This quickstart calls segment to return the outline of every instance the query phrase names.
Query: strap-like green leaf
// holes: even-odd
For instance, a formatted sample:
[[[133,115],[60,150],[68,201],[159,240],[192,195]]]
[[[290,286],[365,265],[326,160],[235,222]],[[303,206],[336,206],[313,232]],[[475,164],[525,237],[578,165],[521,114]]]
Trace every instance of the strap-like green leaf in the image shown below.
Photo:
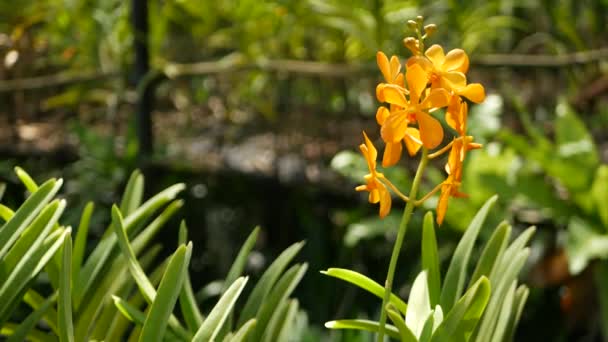
[[[80,220],[74,243],[73,254],[72,269],[73,275],[73,279],[78,279],[78,275],[82,264],[86,247],[87,240],[91,217],[93,213],[94,209],[94,202],[88,202],[85,206],[82,214]]]
[[[414,334],[405,323],[404,319],[394,307],[389,304],[386,309],[388,316],[399,331],[401,338],[401,342],[418,342],[418,340]]]
[[[501,222],[486,244],[471,278],[470,283],[474,283],[482,276],[489,277],[492,270],[507,246],[511,230],[511,226],[506,222]]]
[[[0,230],[0,259],[5,256],[9,249],[21,234],[24,229],[35,219],[42,209],[58,191],[62,184],[62,180],[57,180],[51,179],[45,183],[27,199],[15,213],[15,214]]]
[[[258,323],[254,332],[253,339],[255,341],[260,341],[260,340],[266,332],[269,322],[276,313],[275,309],[279,306],[282,301],[286,301],[300,281],[306,272],[308,266],[305,262],[304,264],[297,264],[288,269],[272,289],[271,293],[269,294],[261,305],[256,315]]]
[[[225,279],[224,284],[222,289],[222,293],[225,292],[229,285],[233,283],[242,273],[245,266],[250,252],[254,247],[258,237],[260,229],[259,227],[255,227],[248,237],[245,242],[242,246],[229,271]]]
[[[271,342],[278,341],[288,341],[293,334],[294,321],[295,323],[299,309],[299,302],[295,299],[291,299],[288,304],[286,314],[282,317],[278,317],[282,322],[281,326],[274,338],[270,340]]]
[[[385,291],[384,287],[362,274],[351,270],[338,268],[331,268],[326,271],[322,271],[320,273],[333,277],[349,282],[371,293],[379,298],[383,298]],[[406,314],[407,308],[407,304],[394,294],[391,294],[389,302],[395,306],[402,314]]]
[[[260,306],[265,300],[266,297],[287,266],[304,245],[304,242],[299,242],[292,245],[282,252],[266,270],[259,280],[249,296],[246,303],[241,311],[237,327],[241,326],[247,321],[255,316]],[[260,324],[258,319],[258,329]]]
[[[325,327],[329,329],[348,329],[368,331],[376,334],[379,330],[379,323],[374,321],[358,319],[351,319],[349,320],[340,320],[330,321],[325,323]],[[384,332],[389,336],[396,339],[400,339],[400,334],[398,329],[394,326],[386,324],[384,328]]]
[[[99,242],[83,266],[77,280],[74,284],[74,293],[73,295],[75,307],[79,307],[83,299],[90,294],[88,292],[91,285],[95,283],[100,272],[109,261],[108,260],[115,250],[117,242],[115,234],[109,234]],[[124,225],[128,236],[135,232],[135,228],[142,222],[149,218],[160,208],[172,200],[186,187],[182,183],[171,186],[151,198],[124,219]],[[107,230],[112,231],[111,226]]]
[[[186,324],[191,331],[197,331],[203,322],[203,316],[200,311],[197,304],[192,287],[189,274],[186,274],[183,291],[180,292],[179,298],[180,308]],[[182,221],[180,225],[178,244],[185,244],[187,241],[188,230],[185,221]]]
[[[183,285],[184,278],[188,270],[192,249],[192,245],[190,242],[187,246],[183,245],[179,246],[169,262],[167,268],[159,286],[156,297],[149,310],[141,333],[139,341],[145,342],[152,341],[162,341],[170,317]]]
[[[73,324],[71,298],[71,283],[72,247],[72,240],[70,234],[66,234],[63,243],[63,260],[59,285],[58,316],[59,337],[61,342],[74,342],[73,329]]]
[[[19,295],[26,286],[41,270],[62,245],[64,234],[69,234],[70,228],[66,229],[59,229],[49,235],[41,245],[34,249],[28,250],[20,262],[16,266],[5,281],[0,288],[0,321],[4,321],[17,304],[16,301]]]
[[[248,279],[247,277],[240,277],[234,281],[232,285],[228,288],[208,315],[196,333],[192,341],[201,342],[214,341],[219,331],[220,331],[225,320],[228,316],[246,284]]]
[[[21,322],[13,333],[7,340],[7,342],[17,342],[26,341],[29,332],[34,329],[37,324],[49,310],[57,298],[57,294],[55,294],[48,297],[43,303],[24,320]]]
[[[127,183],[122,199],[120,207],[121,212],[125,215],[128,215],[135,211],[141,204],[143,198],[144,184],[144,178],[139,170],[134,170],[131,175]]]
[[[120,211],[115,204],[112,208],[112,225],[114,228],[120,248],[127,259],[127,263],[129,270],[141,292],[148,303],[154,304],[157,294],[156,290],[148,278],[137,260],[135,253],[131,247],[127,237],[126,232]],[[172,330],[185,338],[188,335],[185,329],[180,325],[178,320],[170,312],[169,319],[169,324]],[[176,293],[179,294],[181,290]]]
[[[435,233],[434,222],[432,212],[428,212],[424,217],[423,232],[421,243],[422,263],[422,269],[427,271],[427,279],[431,308],[440,303],[439,302],[441,285],[440,270],[437,243]]]
[[[469,259],[476,239],[489,211],[497,200],[498,196],[494,196],[489,199],[477,213],[466,230],[455,250],[446,274],[445,279],[440,298],[440,303],[444,312],[449,312],[455,304],[462,293],[464,286]]]
[[[470,287],[464,295],[454,306],[446,316],[433,335],[431,341],[434,342],[466,342],[475,328],[485,309],[490,297],[490,281],[483,275],[479,280]]]
[[[254,330],[257,323],[256,319],[251,319],[245,323],[234,335],[230,340],[230,342],[245,342],[247,338],[253,330]]]
[[[514,306],[514,312],[511,316],[505,339],[507,341],[513,341],[515,330],[523,312],[526,303],[529,295],[529,288],[525,285],[520,285],[517,289],[515,293]]]
[[[492,334],[491,342],[500,342],[504,341],[504,337],[506,333],[510,319],[513,313],[514,298],[517,281],[513,281],[511,285],[508,289],[505,296],[500,304],[500,311],[497,322]]]
[[[33,193],[38,190],[38,186],[34,180],[32,178],[26,171],[21,168],[17,166],[17,167],[14,168],[14,171],[20,180],[25,186],[30,193]]]
[[[409,298],[408,308],[405,319],[405,322],[409,329],[413,332],[416,337],[419,337],[425,323],[432,312],[430,303],[427,278],[427,274],[426,271],[421,271],[414,281]]]

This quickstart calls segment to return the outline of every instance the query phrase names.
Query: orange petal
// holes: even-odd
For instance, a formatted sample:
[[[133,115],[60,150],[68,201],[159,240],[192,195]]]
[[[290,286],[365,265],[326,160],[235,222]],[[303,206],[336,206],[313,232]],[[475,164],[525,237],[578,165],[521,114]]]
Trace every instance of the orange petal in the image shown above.
[[[466,81],[467,83],[466,77],[463,73],[459,72],[444,72],[441,77],[441,86],[447,90],[451,90],[458,91],[464,89],[466,86]]]
[[[459,96],[453,96],[447,109],[445,118],[448,125],[453,128],[457,131],[459,135],[463,136],[466,132],[466,125],[468,108],[468,104],[461,100]]]
[[[399,73],[396,77],[393,83],[394,84],[400,86],[400,87],[404,87],[404,75],[403,73]]]
[[[385,83],[381,83],[377,85],[376,90],[376,96],[378,101],[381,102],[386,102],[384,96],[384,89],[386,86],[386,84]]]
[[[377,111],[376,116],[376,120],[379,125],[383,125],[386,119],[390,114],[390,112],[386,107],[382,106],[380,106]]]
[[[423,70],[421,66],[417,64],[414,64],[407,68],[406,75],[406,79],[410,93],[410,103],[417,103],[428,82],[428,77],[427,73]]]
[[[437,221],[438,225],[441,225],[444,219],[448,206],[450,187],[449,185],[442,185],[441,194],[437,203],[436,214],[437,212]]]
[[[384,123],[381,128],[381,135],[384,141],[388,143],[390,142],[395,143],[400,141],[404,136],[406,132],[406,129],[409,123],[408,116],[406,111],[401,111],[397,112],[391,113]]]
[[[393,166],[400,160],[402,152],[402,144],[400,141],[395,143],[386,143],[386,145],[383,156],[382,166],[385,167]]]
[[[445,57],[443,49],[440,45],[436,44],[434,44],[426,50],[425,55],[429,58],[436,68],[441,70],[441,66],[443,65],[445,61]]]
[[[378,66],[386,81],[386,82],[391,83],[392,79],[391,73],[390,70],[390,65],[389,61],[387,57],[382,51],[378,51],[376,55],[377,62]]]
[[[368,199],[369,203],[377,203],[381,200],[379,188],[378,190],[377,188],[370,191]]]
[[[429,149],[432,149],[438,146],[443,140],[443,130],[441,125],[439,121],[427,113],[425,112],[417,112],[416,115],[417,121],[419,126],[420,136],[424,146]]]
[[[441,88],[436,88],[431,90],[429,94],[426,96],[421,105],[423,109],[435,108],[439,108],[447,106],[450,98],[449,93],[445,89]]]
[[[356,187],[355,190],[359,192],[363,191],[367,191],[368,190],[367,185],[360,185]]]
[[[398,57],[394,55],[393,55],[390,60],[391,83],[394,83],[394,81],[397,77],[399,74],[401,68],[401,64]]]
[[[385,85],[381,90],[383,101],[381,102],[386,102],[397,105],[403,107],[407,107],[408,103],[402,90],[392,85]]]
[[[404,138],[404,141],[407,149],[410,156],[414,156],[422,146],[422,142],[420,139],[420,133],[418,129],[412,127],[408,127],[406,130],[406,134]]]
[[[434,69],[433,63],[427,58],[423,56],[413,56],[408,59],[406,63],[406,67],[408,68],[415,64],[419,65],[424,71],[428,74],[432,73]]]
[[[377,151],[373,144],[364,131],[363,133],[365,141],[365,145],[368,151],[368,161],[369,159],[371,165],[373,165],[373,169],[375,169],[376,162],[377,156]],[[370,166],[370,170],[372,169]]]
[[[482,85],[478,83],[474,83],[466,86],[465,88],[458,91],[458,94],[467,98],[473,102],[478,103],[483,102],[485,98],[485,91]]]
[[[453,49],[445,56],[445,60],[443,66],[443,71],[455,71],[465,73],[468,71],[469,65],[469,59],[467,55],[464,50],[460,49]]]
[[[383,188],[384,189],[379,189],[380,193],[380,207],[379,214],[380,218],[383,218],[387,216],[390,211],[391,207],[391,196],[387,189]]]

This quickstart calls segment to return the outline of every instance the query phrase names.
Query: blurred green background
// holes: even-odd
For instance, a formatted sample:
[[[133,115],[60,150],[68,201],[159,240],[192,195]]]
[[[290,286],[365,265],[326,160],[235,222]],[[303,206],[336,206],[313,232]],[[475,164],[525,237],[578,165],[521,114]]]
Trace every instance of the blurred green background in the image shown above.
[[[180,180],[189,184],[182,215],[188,222],[195,248],[191,266],[193,287],[223,277],[244,239],[255,225],[263,226],[263,236],[249,262],[248,273],[256,275],[270,259],[296,240],[308,241],[300,257],[310,262],[311,268],[296,293],[311,322],[304,340],[366,341],[369,336],[326,332],[321,323],[336,317],[377,316],[377,300],[317,272],[332,266],[351,268],[383,282],[402,205],[396,201],[392,215],[380,222],[376,207],[368,204],[365,195],[353,192],[367,168],[357,151],[363,129],[374,139],[380,138],[373,115],[378,104],[373,93],[381,76],[375,65],[375,51],[409,57],[401,42],[408,33],[405,22],[419,14],[440,27],[431,41],[447,49],[464,48],[471,58],[470,82],[482,82],[488,95],[485,103],[471,107],[469,130],[485,147],[468,155],[463,187],[471,198],[451,201],[445,224],[437,231],[443,257],[449,256],[467,222],[486,199],[498,192],[500,204],[492,211],[492,224],[507,218],[519,231],[533,224],[538,227],[524,280],[532,289],[517,335],[516,341],[607,341],[608,319],[608,105],[608,0],[525,0],[413,1],[371,0],[240,1],[150,0],[24,0],[0,1],[0,176],[7,185],[5,200],[19,203],[25,195],[11,169],[19,164],[39,180],[56,175],[67,179],[63,194],[73,208],[81,208],[91,199],[100,206],[91,229],[100,234],[131,170],[141,167],[148,180],[150,194]],[[400,294],[406,295],[419,266],[420,210],[408,234],[397,275]],[[386,170],[387,176],[396,184],[407,188],[415,161],[402,160],[402,170]],[[431,169],[423,186],[428,190],[443,179],[440,161]],[[177,220],[161,237],[170,252],[177,235]],[[66,212],[68,223],[76,223],[81,211]],[[491,224],[481,233],[489,238]]]

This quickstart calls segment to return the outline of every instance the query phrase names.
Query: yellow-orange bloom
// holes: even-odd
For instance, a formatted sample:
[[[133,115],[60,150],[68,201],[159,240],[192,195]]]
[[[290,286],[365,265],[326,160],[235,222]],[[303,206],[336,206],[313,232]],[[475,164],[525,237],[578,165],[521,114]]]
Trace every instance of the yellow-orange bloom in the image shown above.
[[[432,108],[437,108],[446,106],[448,101],[449,95],[445,89],[438,88],[430,90],[422,101],[420,101],[424,91],[428,82],[428,74],[418,65],[413,65],[407,68],[406,75],[406,80],[409,91],[409,101],[406,97],[406,94],[400,87],[388,84],[378,86],[378,92],[384,101],[396,106],[396,110],[387,115],[385,111],[379,115],[382,127],[381,132],[382,138],[387,144],[392,143],[398,143],[405,138],[407,133],[414,135],[412,130],[408,131],[408,127],[411,123],[418,122],[420,142],[427,148],[431,149],[436,147],[443,141],[443,129],[439,121],[431,116],[427,111]]]
[[[360,149],[367,162],[370,173],[365,176],[366,184],[362,185],[356,187],[356,191],[368,191],[370,195],[368,199],[370,203],[380,203],[379,215],[382,219],[390,212],[391,204],[391,197],[390,193],[384,184],[379,180],[385,178],[382,173],[377,172],[376,167],[377,150],[364,132],[365,143],[360,145]]]
[[[423,70],[427,73],[432,88],[443,88],[460,96],[463,96],[476,103],[482,102],[485,98],[485,91],[482,85],[477,83],[467,85],[467,80],[465,74],[468,70],[469,66],[469,59],[466,53],[461,49],[453,49],[446,55],[440,45],[435,44],[427,49],[424,56],[414,56],[407,60],[407,65],[408,69],[412,65],[420,65]]]
[[[448,174],[447,178],[441,185],[441,193],[437,205],[437,223],[441,224],[445,216],[448,206],[449,197],[467,197],[467,195],[459,191],[462,179],[463,163],[467,151],[474,149],[481,148],[481,144],[473,143],[473,136],[461,136],[461,137],[454,139],[445,169]]]
[[[468,112],[468,106],[466,102],[461,100],[459,96],[452,96],[449,104],[446,111],[446,116],[445,116],[447,124],[455,130],[461,136],[466,136],[466,131]]]
[[[378,66],[385,79],[387,83],[397,85],[403,87],[404,83],[403,73],[400,72],[401,68],[401,64],[397,56],[393,55],[389,61],[388,57],[381,51],[378,51],[376,57]]]

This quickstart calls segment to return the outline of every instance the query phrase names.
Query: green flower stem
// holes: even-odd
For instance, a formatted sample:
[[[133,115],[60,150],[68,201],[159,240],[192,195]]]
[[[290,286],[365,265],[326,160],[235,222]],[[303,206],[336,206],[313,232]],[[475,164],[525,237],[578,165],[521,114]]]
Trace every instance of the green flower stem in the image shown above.
[[[383,342],[385,326],[387,317],[385,308],[389,300],[392,289],[394,275],[398,259],[406,231],[414,209],[416,205],[415,199],[417,195],[418,189],[421,182],[423,172],[427,165],[429,160],[428,155],[428,150],[423,147],[421,160],[416,172],[412,185],[409,196],[410,201],[408,201],[404,210],[397,237],[395,242],[390,261],[387,277],[385,283],[385,291],[381,309],[380,324],[377,342]]]

